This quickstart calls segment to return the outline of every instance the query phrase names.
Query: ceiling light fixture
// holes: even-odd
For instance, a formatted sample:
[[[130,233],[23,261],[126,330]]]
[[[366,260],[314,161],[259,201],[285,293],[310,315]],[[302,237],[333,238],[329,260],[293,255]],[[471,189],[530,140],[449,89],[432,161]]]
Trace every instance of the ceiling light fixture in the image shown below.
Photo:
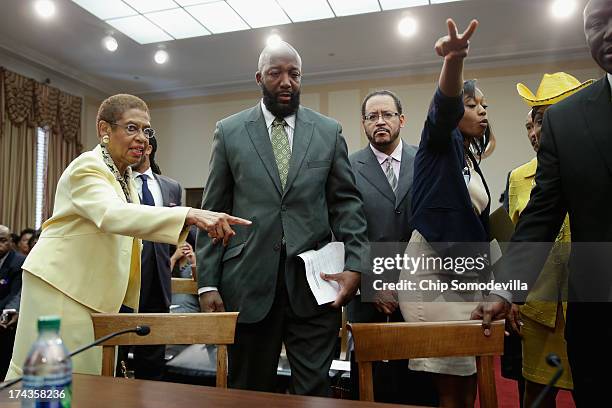
[[[155,53],[154,58],[154,60],[156,63],[161,65],[166,63],[169,59],[169,55],[166,50],[160,49]]]
[[[113,36],[109,35],[105,37],[104,37],[102,42],[105,49],[111,52],[115,52],[118,48],[118,42]]]
[[[575,0],[554,0],[551,5],[551,10],[553,17],[561,19],[566,18],[573,14],[576,9],[577,5]]]
[[[278,34],[274,33],[267,38],[266,43],[268,47],[275,48],[279,46],[282,42],[282,38]]]
[[[408,16],[401,19],[398,25],[398,30],[401,36],[406,37],[412,37],[417,31],[418,25],[416,19],[410,16]]]
[[[56,10],[55,5],[52,0],[37,0],[34,5],[35,10],[39,16],[45,19],[51,18],[55,13]]]

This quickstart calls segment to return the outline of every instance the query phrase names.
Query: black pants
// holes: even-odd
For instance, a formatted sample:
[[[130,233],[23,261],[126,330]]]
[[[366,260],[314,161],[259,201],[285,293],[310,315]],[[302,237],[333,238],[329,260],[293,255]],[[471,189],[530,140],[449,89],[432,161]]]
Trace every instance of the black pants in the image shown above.
[[[329,370],[335,349],[340,323],[340,311],[331,308],[322,310],[321,314],[307,318],[302,318],[296,315],[290,306],[284,278],[286,257],[284,249],[281,256],[274,302],[268,314],[262,321],[251,324],[238,324],[236,329],[235,343],[228,348],[229,373],[228,377],[229,387],[236,388],[272,392],[276,391],[276,380],[279,357],[282,345],[284,342],[291,370],[291,379],[290,392],[302,395],[331,396]]]
[[[569,303],[567,308],[566,327],[565,338],[566,336],[568,357],[571,368],[574,387],[573,395],[577,408],[603,407],[609,405],[609,388],[612,383],[612,354],[610,350],[612,343],[612,303],[590,302],[586,303]]]
[[[169,313],[169,307],[166,303],[157,267],[156,254],[153,247],[153,243],[148,241],[143,241],[142,270],[142,280],[140,296],[139,313]],[[165,345],[152,345],[148,346],[134,346],[129,349],[133,354],[133,360],[129,363],[129,368],[133,370],[134,374],[137,379],[155,380],[162,380],[165,373]],[[122,355],[127,358],[125,350]]]
[[[15,328],[5,329],[0,328],[0,382],[4,381],[4,379],[7,373],[12,355],[13,347],[15,339],[15,335],[16,331]]]

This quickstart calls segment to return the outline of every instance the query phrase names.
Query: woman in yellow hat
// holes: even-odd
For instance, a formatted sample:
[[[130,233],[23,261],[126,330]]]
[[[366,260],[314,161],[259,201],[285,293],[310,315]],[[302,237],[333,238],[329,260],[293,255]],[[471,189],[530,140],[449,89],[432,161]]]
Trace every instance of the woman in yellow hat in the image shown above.
[[[519,308],[523,325],[521,329],[523,352],[523,365],[522,372],[525,379],[524,407],[531,405],[557,370],[546,363],[546,356],[550,353],[556,353],[560,358],[565,371],[552,391],[542,403],[540,407],[556,407],[555,399],[559,388],[572,390],[573,386],[568,361],[564,336],[565,320],[565,305],[562,301],[567,291],[567,286],[570,233],[568,216],[557,237],[556,242],[537,281],[531,290],[525,304]],[[532,109],[531,113],[533,120],[534,131],[530,141],[535,151],[539,149],[543,116],[548,107],[562,100],[593,82],[591,80],[582,83],[569,74],[560,72],[552,74],[545,74],[535,95],[522,83],[517,84],[518,93]],[[508,192],[509,196],[509,215],[516,225],[529,200],[531,191],[535,183],[535,176],[538,159],[534,157],[531,161],[513,170],[510,175]]]

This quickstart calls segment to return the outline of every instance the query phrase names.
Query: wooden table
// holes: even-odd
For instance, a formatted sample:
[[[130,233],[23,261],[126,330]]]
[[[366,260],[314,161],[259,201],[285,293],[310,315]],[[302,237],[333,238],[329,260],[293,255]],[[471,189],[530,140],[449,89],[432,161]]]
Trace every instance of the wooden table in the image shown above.
[[[415,406],[386,404],[325,398],[289,395],[227,389],[163,382],[74,374],[73,379],[73,408],[105,408],[109,407],[118,408],[157,408],[180,407],[193,408],[204,407],[227,408],[259,407],[272,408],[391,408],[419,408]],[[0,395],[0,407],[20,407],[20,400],[10,400],[8,390],[4,390]],[[21,388],[18,383],[13,389]]]

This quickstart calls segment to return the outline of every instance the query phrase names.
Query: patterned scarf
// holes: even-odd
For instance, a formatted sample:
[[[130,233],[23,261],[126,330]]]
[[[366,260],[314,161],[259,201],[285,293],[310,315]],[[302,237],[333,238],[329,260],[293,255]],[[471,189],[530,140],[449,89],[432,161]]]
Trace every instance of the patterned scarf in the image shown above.
[[[123,176],[119,171],[114,162],[106,146],[101,144],[101,148],[103,159],[105,163],[113,174],[120,185],[125,195],[125,197],[128,203],[132,203],[128,182],[132,175],[132,169],[128,166]]]

